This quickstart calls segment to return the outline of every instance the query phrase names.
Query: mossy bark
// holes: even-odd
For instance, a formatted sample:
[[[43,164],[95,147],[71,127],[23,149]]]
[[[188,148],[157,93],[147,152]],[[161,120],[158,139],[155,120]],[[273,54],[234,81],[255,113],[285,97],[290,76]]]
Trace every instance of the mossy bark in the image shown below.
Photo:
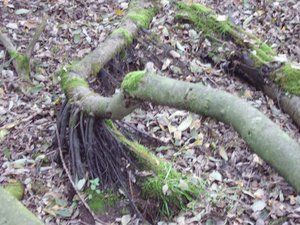
[[[300,175],[298,171],[300,170],[300,147],[298,143],[290,137],[268,118],[254,107],[239,98],[228,93],[198,84],[189,83],[168,78],[153,74],[147,71],[134,90],[130,89],[129,92],[130,97],[138,99],[142,101],[149,101],[156,104],[168,106],[180,109],[184,109],[199,114],[209,116],[232,126],[241,136],[251,148],[256,153],[273,167],[300,193]],[[126,92],[126,88],[123,90]]]
[[[262,90],[270,97],[286,112],[291,116],[296,123],[300,126],[300,71],[299,67],[295,67],[292,62],[285,62],[278,66],[278,63],[273,64],[276,60],[277,53],[267,44],[253,35],[248,33],[241,28],[231,22],[227,19],[220,18],[214,11],[200,4],[187,5],[183,3],[178,4],[179,13],[177,14],[177,18],[183,20],[193,23],[198,30],[202,32],[208,37],[217,37],[222,40],[227,41],[232,41],[236,45],[234,49],[235,54],[228,57],[225,59],[231,62],[237,72],[247,78],[253,85]],[[215,38],[210,38],[213,43]],[[209,57],[214,58],[212,53]]]
[[[0,215],[0,224],[3,225],[16,225],[20,224],[25,225],[43,225],[43,223],[36,217],[25,207],[15,198],[2,188],[0,186],[0,200],[1,204]]]
[[[172,214],[171,209],[174,208],[181,209],[185,207],[186,203],[200,196],[204,189],[204,183],[201,179],[197,177],[185,176],[174,169],[171,164],[163,159],[157,157],[151,152],[146,148],[138,143],[129,140],[117,130],[113,124],[109,124],[111,129],[119,140],[123,144],[128,147],[133,154],[136,159],[140,164],[144,170],[150,170],[154,172],[154,176],[145,177],[140,180],[140,184],[142,193],[147,199],[151,198],[161,203],[162,208],[162,212],[168,216]]]
[[[149,25],[156,11],[153,1],[141,1],[135,0],[130,3],[128,14],[118,29],[117,29],[102,43],[93,51],[78,62],[61,70],[59,76],[62,82],[62,86],[65,93],[72,103],[76,104],[86,112],[92,115],[104,115],[113,119],[123,117],[132,111],[136,106],[132,102],[128,102],[124,99],[122,94],[117,94],[109,98],[103,97],[93,92],[88,86],[83,84],[89,76],[95,76],[103,67],[103,66],[117,54],[130,44],[140,28],[145,27]]]
[[[5,47],[13,61],[13,64],[18,75],[24,81],[29,82],[30,80],[30,62],[29,57],[18,52],[16,48],[12,43],[8,37],[7,38],[6,34],[0,32],[0,43]]]

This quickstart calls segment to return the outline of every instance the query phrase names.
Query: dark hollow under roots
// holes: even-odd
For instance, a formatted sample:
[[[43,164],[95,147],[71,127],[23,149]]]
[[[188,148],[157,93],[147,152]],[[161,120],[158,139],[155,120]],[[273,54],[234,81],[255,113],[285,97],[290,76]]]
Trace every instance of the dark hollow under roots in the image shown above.
[[[127,147],[120,143],[116,137],[108,127],[105,120],[89,116],[80,111],[77,106],[71,105],[66,101],[63,105],[59,116],[57,126],[59,133],[60,142],[63,149],[67,151],[68,161],[70,166],[70,170],[74,180],[79,180],[88,176],[93,179],[99,177],[101,188],[106,189],[111,189],[118,190],[120,187],[129,200],[131,207],[140,218],[143,218],[130,193],[129,188],[129,178],[128,173],[129,169],[135,169],[136,166],[132,159],[130,152]]]

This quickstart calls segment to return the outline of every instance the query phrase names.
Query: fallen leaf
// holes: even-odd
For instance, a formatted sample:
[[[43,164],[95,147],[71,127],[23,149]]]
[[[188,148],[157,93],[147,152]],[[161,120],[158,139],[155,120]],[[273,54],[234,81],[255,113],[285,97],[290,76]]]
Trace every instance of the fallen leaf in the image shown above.
[[[67,218],[71,216],[73,212],[73,209],[71,208],[61,208],[56,211],[56,215],[58,215],[63,218]]]
[[[5,26],[8,28],[13,29],[18,29],[18,24],[16,23],[9,23]]]
[[[210,180],[213,181],[220,181],[221,183],[222,179],[222,175],[217,171],[213,171],[209,176]]]
[[[228,161],[228,156],[224,147],[222,145],[219,149],[219,153],[222,158],[226,161]]]
[[[189,189],[189,187],[186,181],[185,181],[181,179],[180,179],[178,187],[182,190],[185,191]]]
[[[273,57],[273,60],[279,62],[283,62],[281,63],[286,62],[288,61],[288,60],[286,55],[284,54],[278,54],[278,55]]]
[[[169,188],[167,184],[165,184],[164,186],[163,184],[162,191],[164,195],[169,195],[170,193]]]
[[[255,212],[263,210],[266,206],[266,202],[262,200],[258,200],[260,201],[257,201],[252,204],[251,209]]]
[[[182,135],[181,131],[176,130],[174,133],[174,136],[175,140],[181,140]]]
[[[162,71],[166,70],[169,66],[171,62],[171,59],[167,58],[164,62],[161,69]]]
[[[77,191],[78,189],[80,192],[83,188],[86,182],[86,179],[84,178],[82,179],[80,179],[76,184]]]
[[[4,0],[3,3],[4,7],[7,7],[9,3],[9,0]]]
[[[223,22],[227,20],[228,17],[225,15],[218,15],[217,17],[217,21]]]
[[[15,11],[16,16],[17,15],[27,14],[31,11],[30,10],[22,8]]]
[[[183,52],[185,52],[185,48],[180,44],[181,43],[177,41],[176,44],[177,49],[178,49]]]
[[[125,12],[125,10],[123,9],[114,9],[115,14],[118,16],[123,16]]]
[[[178,126],[177,130],[182,132],[183,131],[187,129],[191,126],[193,120],[191,114],[189,114],[186,119],[182,121],[180,125]]]
[[[124,225],[130,224],[129,223],[131,219],[131,215],[127,214],[127,215],[122,216],[121,220],[121,224]]]
[[[258,189],[254,194],[255,198],[260,199],[262,199],[264,196],[264,191],[262,189]]]
[[[6,136],[7,134],[8,136],[9,132],[7,129],[0,129],[0,142],[1,144],[4,140]]]

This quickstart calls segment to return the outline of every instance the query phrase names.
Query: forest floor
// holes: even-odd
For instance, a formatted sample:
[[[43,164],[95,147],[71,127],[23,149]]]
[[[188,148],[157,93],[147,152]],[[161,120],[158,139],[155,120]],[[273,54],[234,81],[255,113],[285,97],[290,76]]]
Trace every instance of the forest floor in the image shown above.
[[[48,16],[48,24],[35,48],[32,60],[35,67],[31,74],[35,85],[30,94],[22,94],[19,88],[20,82],[9,60],[5,50],[0,44],[0,185],[20,181],[25,188],[22,203],[43,220],[47,224],[89,224],[83,215],[82,210],[69,196],[69,182],[61,166],[53,160],[57,149],[52,145],[55,137],[56,116],[64,96],[60,88],[56,75],[59,69],[74,60],[83,57],[101,43],[120,22],[129,4],[126,0],[89,0],[85,1],[49,0],[16,1],[0,0],[0,30],[8,34],[20,51],[24,50],[30,41],[35,29],[40,22],[44,11]],[[186,209],[169,220],[174,224],[300,224],[300,196],[271,168],[256,155],[230,126],[209,118],[170,108],[148,105],[124,118],[124,122],[149,135],[160,140],[163,146],[150,148],[159,156],[171,161],[175,168],[186,174],[194,174],[206,180],[208,185],[204,196],[188,205]],[[247,101],[262,112],[300,143],[300,135],[299,130],[288,116],[270,99],[240,78],[208,63],[201,60],[203,49],[209,49],[210,41],[188,24],[179,25],[174,18],[176,9],[172,3],[167,0],[161,0],[164,6],[151,24],[150,35],[155,34],[153,39],[146,41],[143,36],[139,37],[126,62],[133,64],[138,68],[147,61],[151,61],[168,76],[186,81],[197,82],[227,91]],[[281,1],[199,0],[193,2],[200,2],[214,9],[220,14],[228,16],[235,23],[266,41],[281,54],[296,62],[300,63],[300,4],[297,0]],[[110,215],[110,223],[125,223],[124,215]],[[167,218],[160,218],[158,224],[166,224]]]

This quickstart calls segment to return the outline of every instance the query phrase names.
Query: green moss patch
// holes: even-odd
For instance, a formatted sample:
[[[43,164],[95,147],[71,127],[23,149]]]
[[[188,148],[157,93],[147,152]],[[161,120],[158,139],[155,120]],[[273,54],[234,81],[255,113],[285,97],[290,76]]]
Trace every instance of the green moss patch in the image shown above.
[[[150,23],[152,19],[156,13],[156,9],[154,8],[149,8],[147,9],[134,6],[131,6],[131,7],[128,13],[125,18],[126,19],[130,19],[140,27],[147,28],[148,28]]]
[[[17,200],[21,200],[23,198],[24,192],[24,185],[19,181],[13,181],[5,185],[4,189],[17,199]]]
[[[11,51],[13,52],[9,52],[11,58],[15,60],[16,60],[16,65],[17,63],[18,70],[22,71],[23,75],[25,75],[25,77],[23,77],[23,79],[28,80],[30,80],[30,62],[28,57],[22,54],[17,52],[18,51]]]
[[[63,68],[58,72],[57,76],[58,76],[60,80],[61,86],[64,92],[67,96],[69,96],[73,90],[77,87],[81,86],[85,87],[89,87],[89,84],[84,79],[76,77],[74,78],[69,77],[69,72],[71,71],[79,68],[79,64],[78,63],[75,63],[68,65]]]
[[[111,191],[100,191],[97,193],[93,190],[89,189],[85,192],[88,194],[88,204],[93,211],[97,214],[103,214],[106,212],[107,208],[112,207],[116,204],[119,199],[118,196]]]
[[[268,45],[267,44],[262,42],[258,39],[254,45],[253,43],[252,50],[253,50],[250,56],[251,56],[252,59],[255,65],[256,66],[258,67],[266,64],[273,61],[273,58],[276,54],[274,50]]]
[[[278,74],[280,75],[275,78],[275,79],[284,90],[292,94],[299,95],[300,95],[300,70],[292,67],[291,65],[286,63]]]
[[[202,31],[204,34],[209,36],[213,34],[218,34],[225,35],[229,34],[231,35],[235,35],[235,27],[227,19],[225,20],[220,20],[216,14],[214,14],[212,10],[200,4],[196,4],[188,5],[184,3],[181,2],[177,4],[177,5],[179,9],[179,13],[177,14],[177,18],[180,19],[187,20],[191,22],[196,26],[198,30]]]
[[[146,198],[151,198],[156,200],[160,203],[161,207],[161,211],[165,216],[170,216],[174,213],[174,209],[179,210],[185,207],[186,203],[198,197],[202,193],[204,189],[204,185],[202,181],[198,178],[193,178],[183,175],[175,170],[170,163],[164,160],[157,157],[146,148],[136,142],[131,141],[126,138],[118,131],[116,129],[113,124],[109,124],[112,128],[112,129],[122,143],[130,148],[135,157],[137,161],[144,170],[152,170],[155,175],[150,177],[140,179],[139,183],[141,187],[143,196]]]
[[[133,36],[129,31],[124,28],[119,28],[115,30],[114,30],[112,34],[110,35],[113,36],[117,36],[121,35],[125,40],[127,45],[130,45],[133,41]]]
[[[145,75],[145,71],[135,71],[127,74],[124,78],[121,86],[123,90],[129,94],[136,90],[138,87],[139,83],[144,76]]]

